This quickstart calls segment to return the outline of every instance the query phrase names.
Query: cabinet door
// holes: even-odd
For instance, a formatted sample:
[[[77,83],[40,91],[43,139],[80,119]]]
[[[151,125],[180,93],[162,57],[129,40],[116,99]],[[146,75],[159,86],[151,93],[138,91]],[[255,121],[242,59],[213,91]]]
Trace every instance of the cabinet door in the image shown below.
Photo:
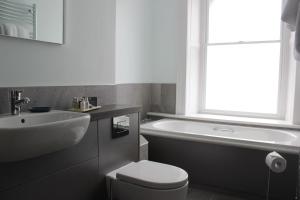
[[[61,171],[57,173],[39,180],[30,183],[25,185],[20,186],[10,190],[0,193],[0,199],[3,200],[99,200],[99,188],[98,165],[98,159],[96,158],[91,160],[72,167]]]
[[[105,119],[98,121],[98,127],[99,149],[99,166],[101,182],[101,188],[104,192],[106,187],[105,179],[105,175],[111,171],[131,162],[138,161],[139,157],[139,113],[129,114],[130,121],[129,130],[129,134],[122,137],[114,138],[112,136],[112,128],[113,118]]]
[[[97,122],[91,122],[86,134],[80,143],[69,148],[56,152],[31,159],[18,162],[6,163],[0,163],[0,191],[11,189],[21,184],[27,184],[35,180],[48,176],[61,170],[65,169],[82,162],[98,157],[97,127]]]

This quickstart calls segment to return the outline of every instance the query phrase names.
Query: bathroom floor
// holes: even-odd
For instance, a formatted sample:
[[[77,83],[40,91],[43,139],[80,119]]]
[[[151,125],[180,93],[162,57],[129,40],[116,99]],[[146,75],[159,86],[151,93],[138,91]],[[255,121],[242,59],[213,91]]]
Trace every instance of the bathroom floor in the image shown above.
[[[235,196],[224,194],[220,193],[222,192],[216,192],[211,190],[203,189],[205,190],[194,187],[191,187],[189,190],[188,196],[187,200],[248,200],[245,198],[243,198]]]

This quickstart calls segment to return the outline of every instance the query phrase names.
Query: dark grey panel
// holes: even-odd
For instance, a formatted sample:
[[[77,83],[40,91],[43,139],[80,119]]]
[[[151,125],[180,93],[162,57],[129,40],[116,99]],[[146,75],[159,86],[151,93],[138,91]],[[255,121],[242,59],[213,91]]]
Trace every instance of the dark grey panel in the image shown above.
[[[101,183],[100,190],[104,192],[106,187],[105,180],[105,175],[111,171],[120,167],[130,162],[138,161],[139,157],[139,113],[130,114],[130,124],[129,135],[123,137],[112,139],[112,118],[100,120],[98,125],[99,129],[99,167]]]
[[[10,111],[9,98],[8,94],[9,90],[8,88],[0,88],[0,114],[5,113],[11,112]]]
[[[112,117],[124,115],[131,113],[136,113],[141,112],[141,107],[139,106],[120,105],[106,105],[97,110],[89,112],[90,116],[91,114],[91,119],[92,121],[99,120]]]
[[[107,170],[106,173],[112,170],[120,167],[126,163],[134,161],[137,161],[139,157],[138,153],[139,147],[138,118],[138,113],[130,114],[130,126],[129,135],[119,138],[112,139],[112,118],[100,120],[98,125],[99,129],[99,155],[100,167]]]
[[[116,100],[117,104],[134,105],[134,106],[138,105],[142,105],[141,117],[142,119],[146,117],[146,112],[150,112],[151,106],[151,84],[122,84],[120,85],[116,85]]]
[[[145,117],[147,112],[150,112],[151,104],[151,84],[125,84],[123,85],[109,85],[87,86],[67,86],[31,87],[27,87],[13,88],[15,89],[19,89],[24,91],[23,96],[28,96],[31,100],[30,104],[23,106],[23,111],[27,110],[30,106],[49,106],[55,109],[60,109],[65,110],[71,108],[72,98],[78,96],[93,96],[98,97],[98,101],[100,105],[122,104],[131,105],[138,105],[142,106],[142,116]],[[0,88],[0,114],[9,113],[8,92],[11,88]]]
[[[97,127],[97,122],[92,122],[86,134],[80,143],[70,148],[57,152],[46,155],[36,158],[28,160],[18,162],[6,163],[0,163],[0,191],[7,189],[20,184],[24,184],[31,181],[41,178],[71,166],[93,158],[98,157]]]
[[[149,159],[154,161],[171,164],[185,169],[189,174],[190,183],[197,185],[205,185],[213,187],[217,187],[222,189],[262,196],[266,195],[268,176],[268,169],[265,163],[265,157],[269,152],[258,150],[211,144],[164,138],[160,137],[147,136],[149,143]],[[271,174],[271,188],[270,192],[272,199],[281,200],[293,200],[296,195],[297,180],[298,174],[298,165],[299,155],[281,153],[288,161],[287,171],[282,174]]]
[[[79,200],[83,199],[88,200],[98,199],[105,200],[106,185],[105,178],[106,173],[127,163],[138,160],[139,156],[139,113],[129,114],[130,120],[129,135],[119,138],[113,139],[111,134],[112,126],[112,117],[119,113],[126,114],[129,112],[139,111],[141,107],[116,107],[112,112],[107,112],[109,115],[107,119],[91,122],[90,126],[84,138],[79,144],[65,150],[24,161],[9,163],[0,163],[0,200],[15,200],[19,199],[26,200],[49,199],[67,200],[65,199],[75,200]]]
[[[0,193],[0,199],[3,200],[101,200],[99,197],[99,192],[98,185],[99,187],[98,166],[98,158],[91,160],[75,166],[58,172],[52,175],[25,185],[22,185],[18,187],[8,191]]]
[[[105,85],[101,85],[99,86],[84,86],[84,96],[94,96],[98,97],[98,104],[100,105],[104,105],[117,104],[116,95],[116,86],[114,85],[109,85],[103,86]]]
[[[29,107],[34,106],[49,106],[55,109],[67,109],[71,108],[72,102],[72,97],[83,96],[94,96],[98,97],[100,104],[106,105],[107,104],[111,104],[115,103],[115,86],[105,85],[98,86],[74,86],[40,87],[26,87],[14,88],[17,89],[23,90],[23,96],[28,96],[31,100],[30,104],[23,106],[23,110],[25,110]],[[8,90],[12,88],[0,88],[0,91],[4,90]],[[8,93],[4,94],[4,99],[8,99]],[[9,110],[5,111],[8,112]]]
[[[219,191],[214,188],[204,188],[202,187],[200,188],[196,186],[190,185],[189,191],[188,193],[187,200],[266,200],[265,198],[251,197],[253,196],[245,195],[247,196],[244,195],[228,193],[225,191]]]
[[[176,105],[176,84],[121,84],[119,85],[108,85],[86,86],[60,86],[38,87],[27,87],[13,88],[16,89],[20,89],[24,91],[24,96],[28,97],[32,100],[30,104],[23,106],[23,110],[27,110],[30,106],[49,106],[55,109],[69,109],[71,106],[72,98],[76,96],[97,96],[100,105],[122,104],[129,105],[142,105],[141,117],[143,120],[146,116],[146,113],[152,111],[152,112],[175,113]],[[11,88],[0,88],[0,114],[9,113],[8,92]]]
[[[176,110],[176,84],[152,84],[151,89],[151,111],[154,112],[159,112],[166,113],[175,114]]]
[[[299,156],[297,155],[287,154],[281,153],[282,156],[287,159],[288,167],[287,165],[287,170],[283,173],[278,174],[276,173],[271,172],[270,177],[270,188],[269,199],[274,200],[278,200],[289,199],[294,200],[295,198],[294,197],[298,194],[299,196],[298,186],[299,188],[299,179],[298,181],[299,173],[299,168],[298,170],[299,162]]]

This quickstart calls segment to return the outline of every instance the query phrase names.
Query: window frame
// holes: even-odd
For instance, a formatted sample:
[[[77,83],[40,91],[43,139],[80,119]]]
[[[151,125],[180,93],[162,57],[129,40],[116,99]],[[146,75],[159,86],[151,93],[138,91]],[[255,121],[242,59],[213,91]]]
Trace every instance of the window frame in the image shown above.
[[[209,0],[200,0],[200,29],[201,29],[199,38],[200,38],[200,74],[199,81],[200,79],[199,94],[199,104],[198,113],[201,114],[227,115],[229,116],[252,117],[258,118],[277,119],[285,119],[286,117],[287,96],[288,80],[289,67],[288,63],[289,57],[289,36],[288,31],[284,24],[281,21],[281,29],[280,40],[266,41],[240,42],[216,43],[208,44],[209,20]],[[211,45],[238,45],[258,43],[274,43],[280,42],[280,48],[279,75],[277,107],[277,113],[275,114],[234,111],[207,109],[205,107],[206,92],[207,56],[207,47]],[[284,0],[282,2],[282,8],[283,6]]]

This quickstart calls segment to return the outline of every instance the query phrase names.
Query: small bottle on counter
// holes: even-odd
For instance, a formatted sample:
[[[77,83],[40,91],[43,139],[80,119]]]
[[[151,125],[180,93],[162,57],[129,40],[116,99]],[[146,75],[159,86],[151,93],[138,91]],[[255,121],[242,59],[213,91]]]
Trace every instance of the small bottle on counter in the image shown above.
[[[85,100],[85,108],[88,109],[90,108],[90,105],[88,97],[86,97]]]
[[[78,97],[73,97],[72,106],[73,109],[79,109],[80,108],[79,99]]]
[[[81,101],[80,102],[80,110],[84,111],[89,109],[90,108],[90,104],[88,98],[86,97],[82,97]]]
[[[83,111],[87,109],[86,106],[85,97],[83,97],[80,101],[80,110]]]

